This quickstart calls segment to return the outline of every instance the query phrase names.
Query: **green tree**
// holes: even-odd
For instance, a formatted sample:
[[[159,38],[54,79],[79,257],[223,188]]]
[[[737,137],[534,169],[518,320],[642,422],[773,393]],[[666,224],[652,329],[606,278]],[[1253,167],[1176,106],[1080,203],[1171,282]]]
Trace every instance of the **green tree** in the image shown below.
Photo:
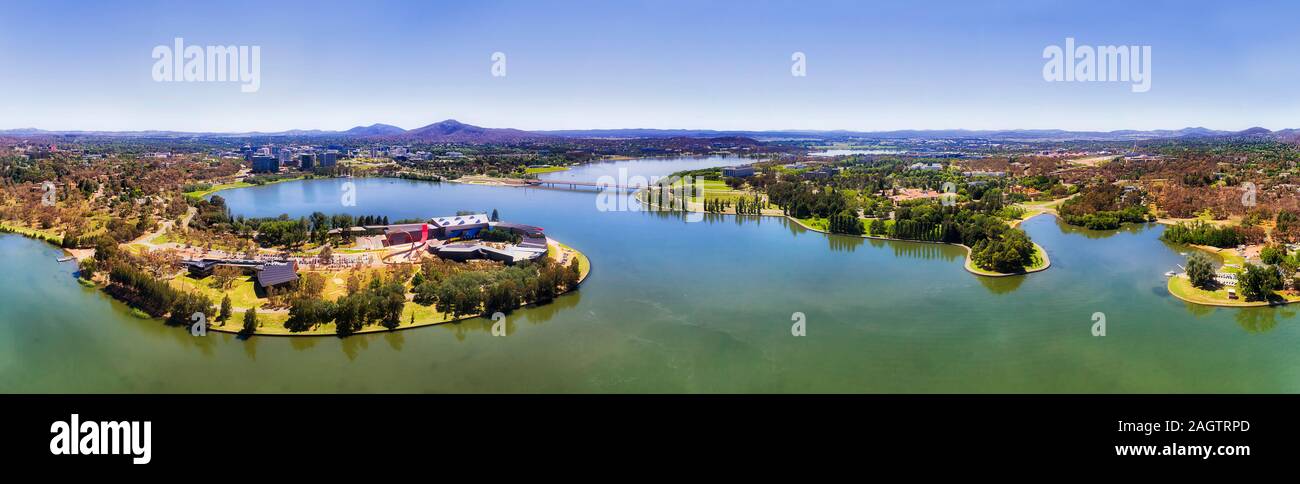
[[[258,325],[256,308],[250,308],[246,310],[243,322],[243,327],[240,333],[241,335],[248,336],[254,334]]]
[[[1194,253],[1187,258],[1186,272],[1189,279],[1194,287],[1210,290],[1216,288],[1218,284],[1214,277],[1215,273],[1212,263],[1208,257],[1199,253]]]
[[[1268,245],[1261,249],[1260,256],[1262,262],[1271,265],[1276,265],[1283,262],[1287,255],[1285,247],[1275,244],[1271,245]]]
[[[1262,266],[1248,263],[1239,277],[1238,284],[1246,301],[1266,301],[1276,296],[1273,292],[1282,289],[1283,283],[1280,273],[1274,267]]]
[[[78,262],[79,270],[77,276],[86,280],[92,280],[98,267],[96,260],[92,258],[87,258]]]
[[[233,309],[231,300],[229,295],[225,295],[222,300],[218,320],[223,323],[229,320],[232,316]]]
[[[192,322],[191,318],[195,313],[212,314],[216,313],[213,309],[211,301],[204,296],[196,293],[186,293],[182,292],[175,297],[170,307],[170,313],[166,321],[169,325],[188,325]]]

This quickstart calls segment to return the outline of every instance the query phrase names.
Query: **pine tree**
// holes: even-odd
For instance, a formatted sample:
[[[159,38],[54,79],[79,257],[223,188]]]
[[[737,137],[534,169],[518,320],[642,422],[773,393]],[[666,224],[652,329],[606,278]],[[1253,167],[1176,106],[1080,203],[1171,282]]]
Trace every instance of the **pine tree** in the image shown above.
[[[218,318],[223,324],[229,320],[232,315],[232,303],[229,295],[225,295],[221,303],[220,312]]]
[[[243,328],[240,334],[247,335],[251,335],[255,332],[258,325],[256,309],[254,308],[250,308],[246,310],[243,322]]]

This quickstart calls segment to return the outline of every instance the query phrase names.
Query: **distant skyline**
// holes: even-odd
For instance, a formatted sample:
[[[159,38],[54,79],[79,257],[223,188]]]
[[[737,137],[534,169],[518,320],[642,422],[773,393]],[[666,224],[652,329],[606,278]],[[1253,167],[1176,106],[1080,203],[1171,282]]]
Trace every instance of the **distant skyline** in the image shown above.
[[[380,122],[411,129],[449,118],[477,126],[531,130],[633,129],[704,129],[726,131],[842,130],[847,131],[1053,129],[1092,131],[1175,129],[1198,126],[1219,130],[1300,128],[1300,34],[1292,26],[1300,5],[1280,1],[1252,3],[1248,8],[1224,2],[882,2],[689,2],[685,1],[441,2],[242,1],[177,4],[165,2],[3,1],[0,18],[0,130],[26,128],[99,131],[275,132],[296,129],[342,130]],[[152,50],[179,37],[191,45],[259,46],[261,53],[260,87],[246,94],[233,82],[154,82]],[[1149,92],[1134,92],[1123,82],[1046,82],[1043,76],[1045,47],[1064,44],[1069,37],[1084,45],[1150,46],[1152,79]],[[506,77],[491,76],[494,52],[506,54]],[[794,52],[806,55],[806,77],[791,76]]]

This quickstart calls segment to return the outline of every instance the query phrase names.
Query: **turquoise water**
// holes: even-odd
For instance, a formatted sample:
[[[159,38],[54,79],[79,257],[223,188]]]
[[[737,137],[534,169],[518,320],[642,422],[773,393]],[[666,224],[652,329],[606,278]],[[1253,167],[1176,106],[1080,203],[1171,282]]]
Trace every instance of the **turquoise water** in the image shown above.
[[[597,211],[594,192],[370,179],[294,182],[220,192],[236,213],[251,216],[346,212],[403,218],[442,215],[461,210],[499,210],[503,219],[542,226],[548,234],[588,254],[595,270],[581,289],[549,305],[517,311],[508,316],[509,336],[492,337],[488,319],[348,339],[255,337],[245,342],[221,333],[198,338],[155,321],[132,317],[121,305],[73,280],[71,263],[57,263],[58,250],[18,236],[0,236],[0,387],[5,392],[1289,392],[1300,391],[1300,336],[1293,309],[1219,309],[1190,306],[1166,294],[1163,274],[1181,260],[1179,249],[1160,242],[1155,224],[1105,234],[1072,228],[1040,215],[1023,226],[1052,257],[1052,269],[1028,276],[986,280],[963,271],[961,248],[930,244],[872,241],[808,232],[781,219],[713,216],[694,224],[675,216],[628,211]],[[342,206],[339,195],[348,181],[355,184],[357,206]],[[1090,335],[1095,312],[1105,313],[1107,337]],[[791,337],[792,314],[805,315],[807,336]]]

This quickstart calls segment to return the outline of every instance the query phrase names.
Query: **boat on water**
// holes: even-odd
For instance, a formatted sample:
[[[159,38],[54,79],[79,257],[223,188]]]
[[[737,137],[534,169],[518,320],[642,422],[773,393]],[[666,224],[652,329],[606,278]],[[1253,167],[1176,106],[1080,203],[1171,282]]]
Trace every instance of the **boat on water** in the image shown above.
[[[1168,271],[1165,273],[1165,277],[1172,277],[1176,275],[1177,273],[1174,271]]]

